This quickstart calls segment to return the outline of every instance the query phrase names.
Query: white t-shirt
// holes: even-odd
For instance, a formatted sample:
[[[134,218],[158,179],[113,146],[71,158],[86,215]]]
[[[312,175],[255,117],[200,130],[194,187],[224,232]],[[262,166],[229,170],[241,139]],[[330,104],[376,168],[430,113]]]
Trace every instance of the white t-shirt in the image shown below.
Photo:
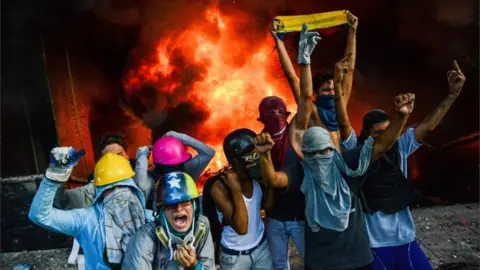
[[[248,250],[258,245],[262,238],[264,233],[264,224],[261,217],[261,203],[263,194],[259,184],[256,180],[253,180],[253,194],[251,198],[246,198],[243,194],[242,196],[246,206],[248,217],[248,231],[246,235],[240,235],[230,226],[224,226],[221,239],[221,245],[229,249],[239,251]],[[223,217],[222,213],[217,210],[219,220],[222,222]]]

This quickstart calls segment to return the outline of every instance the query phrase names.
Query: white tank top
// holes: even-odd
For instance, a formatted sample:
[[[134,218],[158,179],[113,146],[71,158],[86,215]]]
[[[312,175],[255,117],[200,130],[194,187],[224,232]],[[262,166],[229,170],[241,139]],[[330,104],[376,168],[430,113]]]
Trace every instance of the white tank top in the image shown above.
[[[248,231],[246,235],[240,235],[230,226],[224,226],[221,239],[221,244],[226,248],[238,251],[248,250],[258,245],[262,238],[264,233],[264,224],[261,218],[261,209],[262,191],[259,184],[256,180],[253,180],[253,194],[251,198],[246,198],[242,193],[242,196],[246,206],[248,217]],[[222,213],[217,210],[218,217],[221,224],[223,217]]]

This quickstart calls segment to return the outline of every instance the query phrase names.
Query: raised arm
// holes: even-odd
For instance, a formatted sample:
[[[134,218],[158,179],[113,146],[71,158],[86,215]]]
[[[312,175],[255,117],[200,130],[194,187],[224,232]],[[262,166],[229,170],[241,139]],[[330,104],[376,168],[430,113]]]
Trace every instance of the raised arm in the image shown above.
[[[274,142],[269,133],[262,133],[257,136],[254,140],[255,145],[258,150],[260,154],[260,162],[261,176],[262,180],[267,186],[275,188],[284,188],[288,187],[288,177],[286,173],[282,171],[276,172],[273,165],[270,152],[274,145]]]
[[[347,44],[344,56],[348,58],[348,66],[346,70],[345,78],[342,82],[342,87],[344,90],[344,94],[345,104],[348,104],[351,93],[353,83],[353,79],[355,67],[356,57],[356,33],[358,25],[358,18],[351,13],[347,11],[347,16],[350,26],[348,33],[347,40]]]
[[[210,161],[211,161],[215,154],[215,150],[202,142],[194,138],[189,136],[186,134],[178,133],[174,131],[169,131],[164,135],[174,137],[178,139],[185,145],[192,147],[192,148],[199,154],[190,160],[191,161],[186,162],[186,168],[188,169],[188,173],[192,176],[193,179],[197,180],[208,165]]]
[[[44,177],[36,193],[31,205],[29,213],[29,219],[34,223],[44,228],[57,232],[72,236],[76,236],[80,231],[83,226],[85,219],[89,213],[90,208],[66,210],[62,210],[54,208],[53,205],[55,194],[58,188],[62,183],[50,180]]]
[[[143,146],[137,149],[136,156],[135,175],[133,179],[135,183],[144,194],[146,200],[148,200],[149,195],[154,182],[151,178],[148,173],[148,158],[150,154],[150,150],[148,146]]]
[[[300,81],[295,72],[294,67],[290,59],[284,43],[278,36],[277,33],[278,25],[278,21],[273,20],[271,30],[270,30],[275,43],[282,69],[291,89],[293,93],[294,98],[297,104],[301,94],[300,91]]]
[[[320,37],[318,33],[314,32],[308,32],[308,25],[304,24],[302,28],[299,44],[298,62],[300,66],[300,87],[301,93],[298,99],[297,113],[293,119],[293,123],[297,131],[305,131],[308,127],[313,104],[312,99],[313,92],[312,79],[310,64],[311,62],[310,57]]]
[[[417,141],[423,140],[428,134],[430,132],[434,130],[456,99],[460,93],[462,89],[464,83],[466,79],[455,60],[453,63],[453,70],[447,71],[447,77],[450,91],[446,98],[442,101],[432,113],[425,118],[423,122],[418,125],[415,129],[415,137]]]
[[[58,187],[63,184],[69,179],[74,166],[77,164],[78,160],[83,154],[77,153],[73,147],[59,147],[52,149],[50,155],[50,164],[32,202],[29,214],[29,219],[36,224],[45,228],[58,232],[72,236],[76,236],[80,231],[83,226],[86,219],[91,212],[92,208],[77,209],[69,210],[60,210],[53,207],[53,205]]]
[[[227,171],[226,170],[225,185],[219,181],[215,182],[211,192],[212,196],[217,208],[222,214],[225,221],[229,225],[240,235],[244,235],[248,233],[248,213],[243,198],[239,181],[238,176],[235,172]],[[225,186],[228,185],[229,190]]]
[[[350,123],[347,111],[347,104],[348,100],[344,92],[343,83],[347,79],[348,75],[344,75],[349,72],[347,72],[349,64],[350,55],[348,55],[336,63],[335,67],[334,76],[335,98],[335,108],[337,117],[337,121],[339,126],[341,141],[344,141],[348,139],[352,131],[351,123]]]
[[[394,102],[395,106],[395,110],[397,113],[395,118],[391,120],[389,125],[385,130],[375,141],[372,152],[371,159],[373,161],[377,159],[384,153],[388,151],[395,143],[403,130],[407,120],[409,116],[413,110],[414,106],[415,95],[410,93],[408,94],[403,94],[396,96]]]

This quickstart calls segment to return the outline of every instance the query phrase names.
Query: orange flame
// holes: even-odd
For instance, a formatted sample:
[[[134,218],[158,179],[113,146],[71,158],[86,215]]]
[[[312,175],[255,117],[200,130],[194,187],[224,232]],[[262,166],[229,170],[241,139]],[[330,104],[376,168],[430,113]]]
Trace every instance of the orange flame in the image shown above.
[[[217,8],[208,8],[204,14],[204,18],[191,23],[189,27],[162,39],[158,43],[154,60],[143,64],[129,72],[124,82],[126,91],[132,93],[144,83],[154,83],[160,92],[166,95],[173,94],[179,83],[174,83],[169,79],[177,73],[182,74],[183,70],[174,65],[173,53],[180,54],[188,61],[185,65],[201,66],[204,70],[201,78],[196,79],[186,94],[176,96],[178,102],[188,101],[206,109],[211,113],[197,134],[188,134],[199,139],[210,145],[216,150],[217,154],[209,165],[210,172],[220,169],[226,162],[222,148],[223,138],[230,132],[239,128],[249,128],[257,132],[261,131],[263,125],[256,120],[258,116],[258,106],[262,98],[271,95],[279,96],[286,101],[287,107],[294,115],[296,111],[296,105],[293,100],[290,90],[283,77],[276,53],[272,53],[274,44],[268,34],[262,34],[260,39],[250,40],[235,32],[235,18],[222,15]]]

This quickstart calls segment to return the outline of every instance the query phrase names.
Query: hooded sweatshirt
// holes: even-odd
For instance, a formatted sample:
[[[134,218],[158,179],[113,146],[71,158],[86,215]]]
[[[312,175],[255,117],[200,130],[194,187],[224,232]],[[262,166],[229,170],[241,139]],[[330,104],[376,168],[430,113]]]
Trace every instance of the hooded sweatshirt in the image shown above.
[[[302,164],[304,168],[305,177],[301,189],[306,198],[306,217],[309,225],[313,232],[319,231],[321,227],[332,230],[339,231],[344,231],[347,227],[349,223],[349,217],[351,202],[350,190],[345,180],[345,177],[356,177],[365,173],[369,166],[373,142],[373,138],[369,138],[362,149],[359,158],[358,167],[354,169],[349,168],[343,157],[335,148],[330,138],[328,131],[320,127],[312,127],[307,130],[303,136],[302,151],[306,153],[320,151],[328,148],[332,149],[331,154],[310,156],[306,155]]]
[[[53,203],[57,189],[63,184],[44,178],[32,202],[29,214],[29,219],[36,224],[46,229],[72,236],[78,241],[85,255],[85,263],[86,269],[110,269],[106,262],[105,253],[105,241],[106,237],[105,228],[104,207],[101,197],[102,193],[113,187],[120,186],[130,187],[136,194],[144,210],[145,208],[145,198],[141,190],[135,185],[134,181],[130,178],[108,185],[97,188],[96,196],[91,207],[79,209],[67,210],[61,210],[53,207]]]

